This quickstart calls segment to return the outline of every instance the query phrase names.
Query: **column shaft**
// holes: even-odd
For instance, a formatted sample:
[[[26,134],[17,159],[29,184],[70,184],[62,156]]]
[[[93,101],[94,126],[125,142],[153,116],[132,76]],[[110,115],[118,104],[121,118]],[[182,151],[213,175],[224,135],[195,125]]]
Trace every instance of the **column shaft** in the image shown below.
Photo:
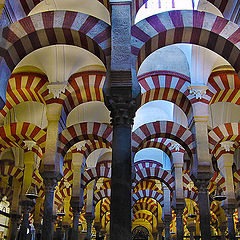
[[[21,216],[17,214],[11,214],[10,217],[9,227],[8,234],[8,238],[6,239],[11,240],[15,240],[17,234],[17,230],[19,222]]]
[[[230,209],[225,209],[227,219],[228,231],[228,238],[229,240],[233,240],[237,239],[235,237],[235,227],[234,223],[233,214],[235,210],[234,208],[228,208]]]
[[[28,212],[23,214],[23,218],[21,224],[19,235],[19,240],[26,240],[27,238],[27,229],[29,226],[29,214]]]
[[[210,222],[210,206],[209,202],[208,185],[208,181],[206,180],[202,181],[197,181],[196,184],[198,188],[199,193],[198,194],[198,202],[202,204],[199,204],[200,223],[201,237],[202,240],[207,240],[211,239]]]
[[[73,212],[73,225],[72,229],[71,240],[78,240],[79,228],[79,222],[80,212]]]
[[[52,240],[53,238],[53,207],[54,193],[55,187],[57,183],[57,176],[56,172],[46,172],[46,171],[42,173],[43,180],[45,187],[45,193],[44,210],[43,217],[42,236],[42,240]]]
[[[177,238],[178,240],[182,240],[184,236],[183,217],[182,219],[183,213],[183,209],[178,209],[174,212],[176,212],[176,222],[177,234]]]
[[[170,228],[170,221],[164,221],[165,223],[165,238],[166,240],[170,240],[171,239]]]
[[[113,138],[112,163],[112,167],[111,190],[111,210],[110,235],[111,240],[131,240],[131,184],[132,186],[131,177],[131,163],[132,165],[131,156],[131,125],[113,125]]]

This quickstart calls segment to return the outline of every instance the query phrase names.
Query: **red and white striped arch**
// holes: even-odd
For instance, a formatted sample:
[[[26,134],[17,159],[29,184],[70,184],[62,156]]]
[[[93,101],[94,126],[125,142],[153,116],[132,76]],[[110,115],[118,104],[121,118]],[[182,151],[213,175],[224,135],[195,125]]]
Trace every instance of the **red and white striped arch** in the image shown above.
[[[225,71],[219,71],[213,72],[210,76],[208,82],[208,86],[209,88],[206,93],[212,97],[210,104],[212,104],[218,102],[230,102],[235,104],[240,105],[240,82],[239,77],[236,73],[235,71],[227,70]]]
[[[88,140],[85,145],[81,148],[81,151],[80,151],[75,147],[77,146],[73,146],[72,149],[72,151],[73,153],[78,152],[82,153],[84,155],[85,159],[87,159],[89,155],[93,152],[98,149],[104,148],[111,149],[111,146],[110,146],[103,142],[94,140]]]
[[[75,144],[83,140],[96,140],[104,142],[108,145],[111,145],[112,137],[112,128],[110,125],[101,123],[91,122],[85,122],[77,124],[76,124],[69,127],[63,130],[59,135],[58,141],[57,148],[58,153],[63,157],[64,157],[68,150]]]
[[[172,144],[176,144],[177,143],[173,140],[165,138],[155,138],[145,142],[144,143],[138,150],[139,151],[146,148],[156,148],[161,150],[167,154],[170,159],[171,161],[172,159],[172,153],[177,151],[172,146],[171,148]],[[184,153],[185,151],[181,146],[178,151]]]
[[[22,182],[23,178],[23,170],[20,169],[20,168],[10,165],[0,164],[0,174],[4,176],[10,176],[14,177],[20,182]]]
[[[166,71],[156,71],[152,72],[149,72],[142,75],[138,76],[138,80],[140,84],[141,88],[141,106],[148,102],[156,100],[165,100],[174,103],[181,108],[188,118],[192,118],[192,107],[190,102],[188,98],[189,93],[188,86],[190,86],[190,81],[189,77],[174,72]]]
[[[97,166],[94,168],[90,168],[85,171],[84,172],[82,175],[82,182],[81,184],[82,188],[85,188],[89,182],[90,182],[94,179],[97,179],[102,177],[105,178],[111,178],[111,168],[106,167],[103,165],[99,165],[101,166]]]
[[[35,142],[38,147],[40,147],[41,151],[36,148],[33,148],[32,151],[33,151],[40,154],[45,152],[45,150],[46,132],[40,128],[33,124],[24,122],[19,122],[15,123],[11,123],[11,124],[0,127],[0,152],[7,148],[14,146],[17,147],[21,147],[25,149],[28,148],[24,145],[23,140],[31,140]]]
[[[219,173],[221,172],[215,172],[212,178],[210,179],[209,184],[209,194],[210,194],[214,191],[215,191],[217,185],[219,191],[222,192],[226,190],[225,182],[225,178]]]
[[[157,122],[153,122],[145,124],[136,129],[132,134],[132,150],[133,152],[137,152],[145,142],[153,138],[168,138],[173,140],[177,142],[187,151],[189,156],[192,158],[195,153],[194,141],[194,137],[192,133],[187,129],[181,125],[177,123],[169,121],[155,121]]]
[[[62,109],[60,119],[62,126],[66,126],[66,121],[69,114],[73,109],[83,103],[94,101],[99,101],[104,102],[102,89],[105,79],[106,72],[96,71],[88,71],[86,72],[76,73],[70,77],[67,87],[64,93],[60,97],[62,105]],[[50,98],[45,100],[48,104],[55,100]]]
[[[156,183],[157,182],[151,179],[146,179],[143,181],[139,182],[137,186],[135,186],[135,188],[133,190],[133,194],[141,190],[149,189],[150,190],[156,191],[162,194],[163,194],[163,190],[162,192],[161,187],[159,188]]]
[[[222,56],[231,64],[238,74],[240,74],[240,51],[239,34],[240,30],[238,25],[227,20],[212,14],[204,12],[183,10],[165,12],[151,16],[139,22],[132,27],[132,53],[136,58],[137,69],[141,64],[151,53],[160,48],[169,45],[177,43],[189,43],[199,45],[207,48]]]
[[[27,55],[37,49],[47,46],[58,44],[66,44],[81,47],[96,55],[104,64],[110,53],[110,26],[106,23],[92,16],[78,12],[62,11],[47,11],[24,18],[3,29],[2,36],[2,41],[0,47],[0,55],[2,58],[0,64],[1,70],[0,74],[2,87],[6,90],[8,81],[12,71],[21,60]],[[4,90],[1,98],[5,99]]]
[[[134,163],[134,166],[136,170],[137,171],[143,168],[155,167],[156,168],[162,168],[163,166],[162,164],[156,161],[150,160],[140,160],[142,161],[138,161]]]
[[[149,189],[145,189],[134,193],[132,196],[132,205],[133,207],[135,203],[139,200],[143,198],[152,198],[156,200],[162,207],[163,203],[163,194],[159,192]]]
[[[6,104],[2,110],[0,110],[0,113],[5,117],[10,109],[22,102],[30,101],[39,102],[45,104],[44,97],[49,94],[48,93],[47,85],[48,81],[47,77],[44,75],[36,73],[32,73],[28,72],[30,73],[20,73],[12,74],[9,80],[7,88],[6,99]]]
[[[138,219],[143,219],[147,221],[151,224],[153,224],[153,217],[152,213],[148,212],[150,213],[146,212],[138,212],[134,214],[133,217],[133,222]]]
[[[211,153],[214,154],[216,153],[217,149],[221,147],[220,143],[224,141],[234,141],[238,142],[240,138],[240,123],[226,123],[221,125],[220,125],[211,130],[208,135],[209,139],[209,148]]]
[[[150,212],[156,217],[158,217],[158,207],[156,203],[154,204],[149,204],[146,202],[138,202],[134,204],[133,208],[133,212],[134,214],[142,210],[145,210]]]
[[[98,191],[94,193],[94,206],[96,206],[98,202],[104,198],[110,198],[111,196],[111,189],[105,189]]]
[[[150,167],[148,168],[143,168],[137,171],[136,170],[136,175],[133,184],[132,183],[133,188],[141,181],[146,179],[147,178],[157,179],[166,184],[172,192],[175,188],[175,180],[173,175],[172,175],[167,171],[160,168]]]

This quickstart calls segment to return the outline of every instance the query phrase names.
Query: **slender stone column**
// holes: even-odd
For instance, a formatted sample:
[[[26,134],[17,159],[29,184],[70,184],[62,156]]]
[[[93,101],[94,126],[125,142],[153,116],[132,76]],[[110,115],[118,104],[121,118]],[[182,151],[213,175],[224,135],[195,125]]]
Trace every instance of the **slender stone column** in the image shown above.
[[[184,206],[183,208],[179,208],[175,209],[176,217],[176,222],[177,234],[177,238],[178,240],[182,240],[184,236],[183,218],[183,216]]]
[[[6,239],[11,240],[15,240],[18,226],[20,221],[21,215],[13,213],[11,214],[10,215],[10,221],[9,223],[8,238]]]
[[[132,5],[132,0],[110,0],[111,10],[111,20],[112,24],[111,33],[112,39],[115,39],[111,43],[111,57],[107,73],[107,83],[104,88],[104,93],[105,103],[111,114],[113,129],[112,154],[112,172],[111,183],[110,236],[111,240],[131,240],[131,209],[132,163],[131,155],[132,157],[131,141],[132,133],[131,129],[136,110],[140,104],[140,88],[136,76],[136,71],[132,69],[131,47]]]
[[[74,201],[73,197],[71,200],[71,205],[73,212],[73,224],[72,229],[71,240],[78,240],[79,230],[79,223],[80,213],[81,209],[79,201]]]
[[[235,229],[233,215],[235,211],[235,209],[236,208],[232,207],[233,208],[229,207],[224,209],[226,214],[228,227],[228,238],[229,240],[233,240],[237,239],[235,237]]]
[[[85,217],[87,224],[87,234],[86,238],[89,240],[91,240],[91,236],[92,226],[93,221],[95,217],[94,216],[91,212],[91,214],[86,213],[85,216]]]
[[[101,227],[101,223],[96,223],[95,221],[94,226],[94,227],[96,231],[96,240],[100,240],[100,233]]]
[[[223,222],[219,227],[219,228],[221,232],[221,240],[225,240],[226,239],[225,234],[227,227],[226,223],[223,224]]]
[[[35,240],[41,240],[41,233],[42,225],[39,223],[34,223],[35,233]]]
[[[33,207],[35,203],[31,200],[24,200],[19,204],[21,204],[23,217],[22,220],[20,228],[19,236],[19,240],[25,240],[27,237],[27,228],[29,228],[29,213],[32,208]]]
[[[160,224],[159,222],[157,226],[158,232],[158,240],[162,240],[162,233],[164,229],[165,226],[164,223],[160,222]]]
[[[53,207],[54,191],[58,181],[57,177],[55,172],[46,172],[46,171],[42,173],[43,180],[45,187],[45,193],[44,210],[43,217],[42,236],[42,240],[52,240],[53,236]]]
[[[210,208],[209,199],[208,188],[209,180],[207,179],[201,179],[203,180],[198,179],[195,183],[198,189],[198,202],[202,204],[199,204],[200,223],[201,236],[202,240],[207,240],[211,239],[210,222]]]
[[[166,240],[170,240],[171,238],[170,229],[170,225],[172,220],[172,216],[166,215],[168,216],[164,216],[165,230],[165,238]]]
[[[133,122],[133,118],[135,113],[136,107],[135,101],[130,97],[124,96],[126,97],[114,96],[109,101],[110,106],[108,106],[111,111],[113,130],[112,153],[112,166],[111,189],[110,229],[110,240],[131,240],[131,202],[132,170],[131,147],[131,139],[132,133],[131,129]]]
[[[152,233],[153,237],[153,240],[157,240],[158,236],[158,234],[159,233],[156,232]]]

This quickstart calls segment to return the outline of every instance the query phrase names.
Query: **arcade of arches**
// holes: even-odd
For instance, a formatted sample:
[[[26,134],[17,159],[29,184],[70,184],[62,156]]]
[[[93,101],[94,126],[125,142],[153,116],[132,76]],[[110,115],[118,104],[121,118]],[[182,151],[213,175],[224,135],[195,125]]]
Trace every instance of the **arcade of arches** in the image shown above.
[[[240,0],[38,0],[0,0],[0,154],[0,239],[72,240],[95,239],[127,240],[198,239],[237,239],[240,234],[240,48]]]

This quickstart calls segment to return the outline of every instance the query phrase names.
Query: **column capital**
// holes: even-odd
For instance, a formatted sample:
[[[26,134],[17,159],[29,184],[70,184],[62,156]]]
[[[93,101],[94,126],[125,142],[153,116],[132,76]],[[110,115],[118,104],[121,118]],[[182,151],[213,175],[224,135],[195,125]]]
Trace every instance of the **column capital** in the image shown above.
[[[29,213],[34,206],[35,205],[35,201],[34,200],[30,200],[26,199],[27,200],[23,199],[25,200],[20,201],[20,203],[22,210],[23,214],[28,213]]]
[[[196,86],[190,86],[188,87],[190,95],[195,95],[193,96],[197,99],[202,99],[206,93],[206,92],[208,88],[208,86],[202,85],[198,85],[200,86],[194,85]]]
[[[189,232],[195,232],[196,230],[196,224],[193,222],[191,222],[187,224],[187,229],[188,227]]]
[[[45,171],[41,173],[42,179],[43,177],[43,182],[45,186],[45,191],[54,191],[57,184],[60,179],[61,179],[62,175],[60,173],[53,171]]]
[[[211,179],[198,179],[194,180],[194,182],[196,186],[197,187],[199,192],[204,192],[208,191],[209,181]]]
[[[234,204],[227,204],[222,207],[224,210],[227,218],[230,217],[232,217],[235,211],[236,205]]]
[[[125,125],[132,126],[133,124],[133,120],[135,116],[135,112],[137,107],[137,103],[136,100],[130,97],[126,96],[113,96],[108,99],[108,107],[111,111],[111,113],[110,115],[112,119],[111,120],[111,124],[114,125]]]

